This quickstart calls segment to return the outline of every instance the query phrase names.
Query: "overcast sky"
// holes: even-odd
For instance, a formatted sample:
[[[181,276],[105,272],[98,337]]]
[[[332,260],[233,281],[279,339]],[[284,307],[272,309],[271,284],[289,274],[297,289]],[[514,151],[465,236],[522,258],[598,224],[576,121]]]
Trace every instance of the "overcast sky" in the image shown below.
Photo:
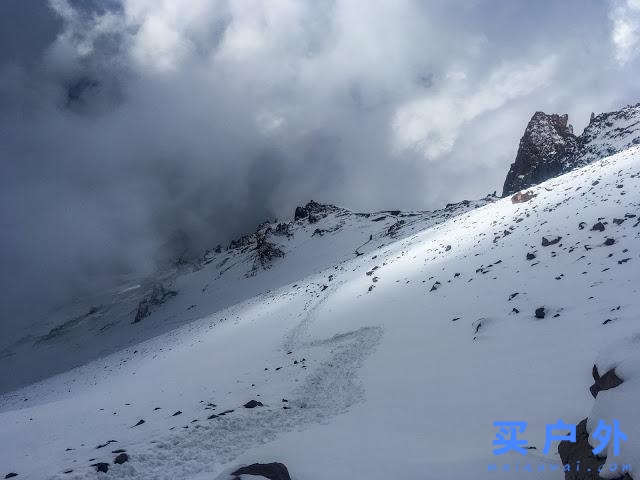
[[[579,133],[590,115],[640,101],[638,50],[640,35],[640,0],[592,1],[466,0],[415,1],[399,0],[266,0],[1,0],[0,5],[0,284],[3,294],[0,330],[16,324],[36,305],[44,305],[113,272],[148,270],[156,247],[180,231],[198,248],[224,242],[269,216],[290,217],[295,206],[312,198],[358,210],[438,208],[449,202],[500,191],[521,134],[534,111],[567,113]]]

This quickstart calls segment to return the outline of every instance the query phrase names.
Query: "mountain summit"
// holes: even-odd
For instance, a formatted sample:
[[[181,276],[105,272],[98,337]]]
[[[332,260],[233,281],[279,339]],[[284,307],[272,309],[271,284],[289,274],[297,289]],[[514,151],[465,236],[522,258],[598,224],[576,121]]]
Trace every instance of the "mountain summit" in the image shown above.
[[[540,111],[536,112],[529,122],[521,139],[515,161],[511,166],[504,183],[503,197],[511,194],[597,160],[616,153],[640,143],[640,103],[615,111],[591,116],[589,124],[580,136],[574,135],[573,128],[568,122],[568,115],[546,114]]]
[[[503,190],[503,196],[512,194],[520,190],[539,183],[562,173],[565,169],[565,161],[574,154],[577,144],[577,138],[573,133],[573,128],[568,122],[568,114],[561,115],[555,114],[548,115],[538,110],[533,116],[529,122],[521,139],[515,161],[511,166],[506,178]]]

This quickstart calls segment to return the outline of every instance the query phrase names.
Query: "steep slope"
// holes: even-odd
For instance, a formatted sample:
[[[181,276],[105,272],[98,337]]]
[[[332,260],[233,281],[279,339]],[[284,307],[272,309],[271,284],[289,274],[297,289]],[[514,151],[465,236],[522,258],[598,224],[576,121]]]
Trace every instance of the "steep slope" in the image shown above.
[[[311,201],[305,207],[298,207],[293,220],[282,222],[263,222],[255,231],[230,242],[227,248],[217,247],[205,253],[198,261],[189,263],[177,261],[174,266],[158,272],[150,278],[124,278],[116,289],[98,293],[91,297],[78,299],[50,313],[47,319],[15,334],[12,339],[0,339],[0,393],[64,371],[170,331],[180,326],[257,295],[304,278],[312,274],[366,253],[423,229],[496,200],[493,195],[477,201],[463,201],[435,211],[402,212],[398,210],[362,213]]]
[[[511,166],[504,183],[503,196],[506,196],[594,161],[619,152],[640,143],[640,104],[629,106],[617,111],[592,116],[589,124],[580,136],[574,135],[572,126],[568,124],[568,115],[546,114],[542,112],[536,112],[529,122],[521,139],[515,161]]]
[[[225,478],[241,463],[281,461],[287,465],[295,480],[317,480],[330,478],[407,479],[513,478],[513,473],[488,471],[488,465],[533,465],[529,478],[563,478],[556,446],[544,456],[545,426],[560,419],[576,424],[590,412],[588,431],[599,418],[619,418],[628,440],[615,460],[610,452],[606,464],[640,461],[640,431],[633,405],[638,393],[635,354],[638,336],[640,236],[640,149],[635,147],[532,188],[532,198],[519,204],[504,198],[437,223],[415,217],[414,233],[402,238],[379,237],[353,255],[354,245],[369,238],[369,224],[387,221],[386,232],[399,220],[350,217],[352,236],[347,240],[316,244],[315,228],[330,229],[341,216],[336,210],[311,225],[298,219],[307,236],[295,234],[300,244],[260,275],[245,278],[253,269],[256,250],[239,251],[227,257],[238,283],[216,283],[216,290],[202,289],[202,282],[219,276],[221,259],[176,280],[178,294],[144,319],[185,317],[187,304],[201,305],[209,295],[235,295],[233,289],[266,275],[285,283],[289,271],[306,269],[307,262],[318,267],[318,272],[208,315],[193,312],[193,322],[58,376],[4,396],[0,399],[0,466],[28,478],[94,479],[101,461],[109,468],[100,478]],[[494,421],[526,421],[527,456],[493,456]],[[595,403],[589,391],[593,363],[602,373],[615,366],[624,383],[598,394]],[[325,269],[320,266],[329,256],[318,244],[331,251],[336,263]],[[112,463],[119,449],[127,450],[128,462]]]

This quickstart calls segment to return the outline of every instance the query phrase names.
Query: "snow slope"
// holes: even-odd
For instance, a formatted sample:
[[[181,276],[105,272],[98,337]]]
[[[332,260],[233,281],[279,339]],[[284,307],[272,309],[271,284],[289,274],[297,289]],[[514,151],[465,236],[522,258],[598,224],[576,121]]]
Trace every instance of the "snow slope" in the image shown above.
[[[115,289],[97,293],[90,297],[77,299],[51,312],[48,318],[41,320],[6,339],[0,339],[0,393],[40,380],[173,330],[178,327],[265,292],[299,280],[354,257],[356,250],[362,254],[495,200],[495,195],[476,201],[464,201],[439,210],[412,212],[388,211],[369,213],[357,213],[341,208],[310,203],[317,210],[312,216],[295,219],[285,223],[264,222],[256,231],[232,242],[228,248],[206,252],[198,261],[180,263],[160,271],[150,278],[123,278]],[[166,295],[160,307],[152,304],[147,317],[134,324],[141,301],[150,296],[158,284],[167,292],[177,292],[176,296]],[[257,239],[261,236],[283,252],[285,258],[273,258],[264,268],[256,258]]]
[[[378,221],[348,213],[348,225],[319,237],[314,228],[332,229],[342,219],[335,211],[311,226],[300,219],[286,256],[266,271],[251,277],[251,249],[230,253],[234,268],[220,275],[220,261],[210,261],[193,272],[171,279],[178,294],[136,325],[127,316],[114,331],[140,327],[140,341],[80,367],[0,397],[0,473],[17,472],[20,478],[212,479],[242,463],[278,461],[287,464],[295,480],[348,479],[515,478],[515,473],[487,472],[488,463],[545,466],[544,471],[520,472],[527,478],[563,478],[555,445],[548,456],[542,453],[545,425],[560,418],[573,424],[590,415],[589,429],[598,418],[619,418],[628,439],[616,461],[640,468],[640,426],[634,406],[638,397],[640,364],[637,360],[640,262],[640,149],[635,147],[531,188],[536,197],[516,205],[508,198],[444,217],[420,216],[395,239],[385,234],[397,216]],[[526,421],[527,456],[493,456],[494,421]],[[588,391],[593,363],[602,371],[615,366],[624,383],[593,398]],[[95,346],[95,337],[74,324],[70,336]],[[122,465],[112,465],[115,449],[125,449],[131,459]],[[367,241],[370,235],[376,237],[356,258],[353,246]],[[95,473],[95,462],[109,462],[108,473]],[[30,351],[24,343],[7,358],[17,358]],[[248,400],[259,400],[264,406],[243,408]],[[543,247],[541,241],[559,238],[559,242]],[[605,231],[590,229],[600,221]],[[544,319],[533,313],[543,306]]]

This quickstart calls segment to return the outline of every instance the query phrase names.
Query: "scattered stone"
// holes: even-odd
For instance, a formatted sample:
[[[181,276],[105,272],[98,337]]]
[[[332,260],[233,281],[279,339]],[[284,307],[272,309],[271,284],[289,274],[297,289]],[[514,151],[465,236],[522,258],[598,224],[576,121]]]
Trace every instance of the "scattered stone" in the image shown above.
[[[112,443],[117,443],[117,441],[115,440],[109,440],[103,444],[96,446],[96,449],[100,449],[105,447]],[[67,449],[67,451],[71,450],[73,449]]]
[[[539,319],[544,319],[546,314],[545,308],[544,307],[540,307],[535,310],[535,317]]]
[[[602,222],[598,222],[594,224],[591,229],[593,231],[599,231],[601,232],[605,230],[605,226]]]
[[[594,384],[590,386],[589,390],[593,397],[596,399],[598,392],[614,388],[618,386],[623,383],[623,380],[619,378],[615,372],[615,368],[608,370],[604,375],[600,376],[598,369],[595,364],[592,369],[592,375],[594,379]]]
[[[171,415],[174,416],[172,417],[178,416],[182,414],[182,411],[178,411],[180,410],[177,411]]]
[[[250,401],[244,404],[243,406],[248,409],[252,409],[256,407],[261,407],[264,405],[260,402],[255,400],[250,400]]]
[[[527,253],[526,255],[526,259],[530,261],[531,260],[535,259],[536,257],[537,256],[533,253]]]
[[[109,469],[109,465],[108,463],[100,462],[98,463],[92,464],[91,466],[95,467],[96,471],[99,472],[107,473]]]
[[[611,238],[607,238],[604,243],[605,246],[611,246],[611,245],[615,244],[615,239]]]
[[[129,456],[125,453],[121,453],[117,456],[116,456],[113,462],[115,463],[113,464],[122,464],[128,461],[129,460]]]
[[[262,464],[258,463],[239,468],[230,475],[237,477],[243,475],[261,476],[269,480],[291,480],[290,475],[285,465],[281,463],[275,463]]]
[[[545,237],[542,237],[542,246],[545,247],[556,244],[560,241],[562,237],[560,236],[557,237],[551,240],[549,240]]]
[[[7,479],[12,478],[18,476],[18,474],[14,472],[10,472],[12,473],[9,473],[3,478]]]

